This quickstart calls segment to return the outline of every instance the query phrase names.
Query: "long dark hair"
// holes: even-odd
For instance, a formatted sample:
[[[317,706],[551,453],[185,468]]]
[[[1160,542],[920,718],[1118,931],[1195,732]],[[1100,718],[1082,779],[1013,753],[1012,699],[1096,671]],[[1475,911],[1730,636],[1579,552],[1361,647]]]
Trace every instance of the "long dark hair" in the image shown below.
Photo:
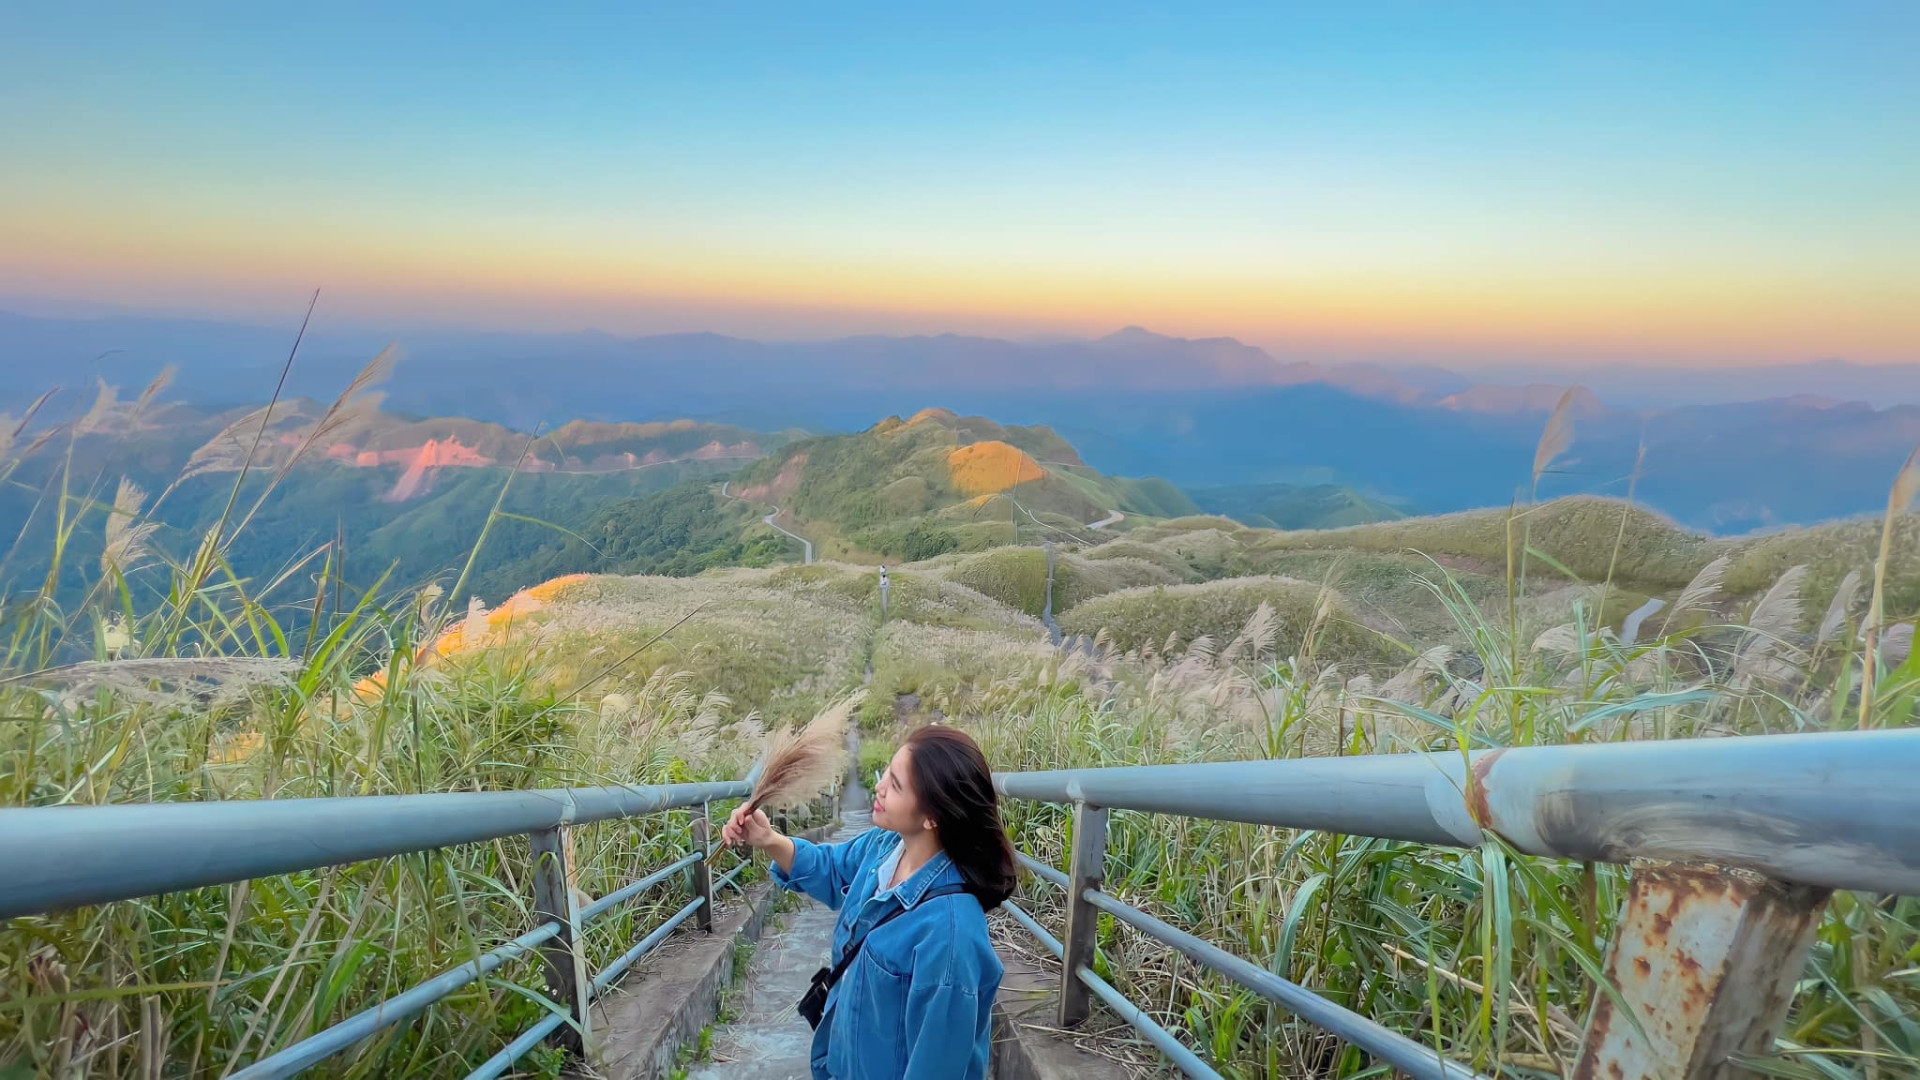
[[[988,762],[973,738],[951,727],[926,726],[912,732],[906,740],[914,791],[924,813],[935,823],[942,848],[964,877],[967,889],[989,912],[1012,895],[1017,881],[1015,853],[1004,826]]]

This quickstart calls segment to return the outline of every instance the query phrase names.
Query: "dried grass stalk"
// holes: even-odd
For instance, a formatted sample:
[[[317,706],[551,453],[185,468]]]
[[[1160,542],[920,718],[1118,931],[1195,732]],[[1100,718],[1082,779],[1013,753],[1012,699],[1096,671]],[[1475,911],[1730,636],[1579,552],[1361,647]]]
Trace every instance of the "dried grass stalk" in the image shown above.
[[[1747,633],[1734,665],[1735,685],[1744,685],[1756,680],[1779,682],[1791,676],[1803,656],[1788,638],[1801,621],[1800,589],[1808,572],[1808,566],[1798,565],[1786,571],[1756,605],[1748,620]]]
[[[1558,457],[1571,447],[1574,439],[1574,426],[1572,407],[1576,397],[1577,388],[1570,387],[1563,393],[1550,417],[1537,446],[1533,466],[1533,481],[1536,488],[1541,477]]]
[[[1270,651],[1278,630],[1278,621],[1270,603],[1263,600],[1246,622],[1239,633],[1221,653],[1221,662],[1231,664],[1244,660],[1256,662]]]
[[[580,861],[577,855],[576,835],[578,827],[566,826],[559,829],[562,841],[568,891],[576,912],[580,909],[591,905],[595,898],[579,886],[580,872]]]
[[[1880,658],[1885,670],[1890,670],[1900,667],[1910,656],[1915,638],[1915,625],[1911,622],[1902,622],[1887,628],[1880,639]]]
[[[322,441],[350,422],[366,418],[377,412],[385,397],[371,390],[388,378],[401,358],[401,352],[396,344],[389,344],[359,372],[352,382],[314,426],[302,449]]]
[[[1749,632],[1775,639],[1785,639],[1800,624],[1802,616],[1800,589],[1809,572],[1809,567],[1803,564],[1788,568],[1756,605],[1748,621]]]
[[[190,456],[180,475],[171,487],[177,487],[189,480],[208,473],[238,471],[248,463],[252,447],[270,415],[270,407],[260,407],[249,412],[230,423]]]
[[[1194,660],[1203,665],[1212,665],[1217,652],[1217,645],[1212,635],[1202,634],[1194,639],[1187,647],[1185,651],[1185,657]]]
[[[31,404],[23,416],[16,420],[10,414],[0,413],[0,461],[6,460],[10,452],[44,405],[51,399],[56,391],[48,390]],[[53,431],[49,430],[40,434],[22,456],[28,455],[51,439]]]
[[[147,550],[147,542],[158,527],[158,522],[142,521],[139,516],[147,495],[139,485],[122,477],[105,528],[105,543],[101,559],[102,574],[126,573],[135,569]]]
[[[795,809],[822,794],[844,775],[847,768],[846,737],[852,715],[865,695],[858,691],[815,716],[806,726],[796,731],[790,726],[774,732],[769,738],[754,791],[745,804],[746,811]]]
[[[137,426],[143,421],[149,409],[160,393],[164,391],[173,381],[177,373],[176,365],[165,365],[133,405],[128,415],[129,423]]]
[[[87,413],[75,424],[75,433],[81,436],[110,433],[116,429],[113,420],[118,409],[118,388],[102,379],[97,379],[98,390],[93,404]]]
[[[1859,571],[1853,570],[1848,573],[1840,584],[1826,613],[1820,624],[1816,637],[1817,642],[1824,644],[1833,640],[1844,627],[1848,615],[1856,598],[1861,578]]]
[[[58,686],[69,696],[77,698],[103,689],[134,700],[162,706],[184,705],[198,701],[225,702],[239,699],[256,688],[289,686],[301,663],[295,658],[210,656],[138,658],[82,662],[38,672],[23,678],[36,684]]]
[[[1876,669],[1879,653],[1878,640],[1884,615],[1885,582],[1895,524],[1898,518],[1906,513],[1920,494],[1920,447],[1916,447],[1903,465],[1892,486],[1884,519],[1878,556],[1874,569],[1874,583],[1869,607],[1863,628],[1864,641],[1862,683],[1857,724],[1863,731],[1870,726],[1879,673]]]
[[[1706,606],[1720,591],[1725,573],[1730,566],[1731,558],[1723,555],[1713,560],[1700,570],[1680,595],[1668,615],[1669,621],[1675,616]]]
[[[1567,623],[1550,628],[1539,635],[1532,644],[1532,651],[1536,653],[1543,652],[1571,656],[1582,654],[1584,650],[1584,643],[1578,628],[1575,624]]]

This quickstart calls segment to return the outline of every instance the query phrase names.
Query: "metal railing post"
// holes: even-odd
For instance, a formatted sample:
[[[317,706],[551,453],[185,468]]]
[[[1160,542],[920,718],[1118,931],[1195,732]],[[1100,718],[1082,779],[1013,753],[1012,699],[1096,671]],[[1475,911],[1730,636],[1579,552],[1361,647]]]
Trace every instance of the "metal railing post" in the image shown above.
[[[693,823],[693,836],[696,850],[700,857],[692,866],[692,894],[704,901],[695,915],[696,924],[701,932],[712,933],[714,925],[714,895],[710,863],[707,856],[711,841],[711,829],[710,810],[708,804],[702,804],[700,811]]]
[[[1573,1077],[1706,1077],[1749,1076],[1732,1059],[1768,1053],[1791,1005],[1797,980],[1802,975],[1830,890],[1780,882],[1749,872],[1711,866],[1636,862],[1625,907],[1609,950],[1607,977],[1638,1024],[1620,1014],[1610,994],[1597,995]]]
[[[1054,603],[1055,553],[1054,544],[1050,539],[1044,543],[1045,558],[1047,571],[1044,613],[1048,618],[1052,618]]]
[[[1086,901],[1087,891],[1100,889],[1104,882],[1104,861],[1108,830],[1108,810],[1081,802],[1074,805],[1071,849],[1059,1017],[1059,1026],[1072,1029],[1084,1022],[1090,1014],[1092,1001],[1089,987],[1077,976],[1080,969],[1094,970],[1099,912]]]
[[[566,1007],[572,1023],[555,1029],[553,1041],[573,1052],[584,1054],[591,1041],[589,1010],[591,983],[582,946],[578,913],[569,879],[567,826],[563,825],[529,834],[533,863],[533,877],[536,923],[557,922],[561,930],[541,947],[550,999]]]

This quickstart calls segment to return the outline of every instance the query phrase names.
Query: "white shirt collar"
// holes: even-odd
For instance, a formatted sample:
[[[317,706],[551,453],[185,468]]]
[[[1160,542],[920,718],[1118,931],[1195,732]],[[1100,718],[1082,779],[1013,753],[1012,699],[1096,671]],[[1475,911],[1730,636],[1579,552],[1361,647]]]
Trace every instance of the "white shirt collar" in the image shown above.
[[[889,885],[897,871],[900,863],[904,844],[896,844],[888,854],[875,869],[876,881],[874,899],[879,899],[891,895],[898,887]]]

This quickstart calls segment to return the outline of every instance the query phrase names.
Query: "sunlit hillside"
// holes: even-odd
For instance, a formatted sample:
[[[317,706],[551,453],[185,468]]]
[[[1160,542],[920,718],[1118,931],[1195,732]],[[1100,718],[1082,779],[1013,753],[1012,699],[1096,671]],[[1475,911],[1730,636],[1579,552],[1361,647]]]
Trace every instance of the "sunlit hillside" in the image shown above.
[[[730,494],[785,510],[787,524],[809,538],[829,557],[916,559],[956,550],[971,551],[1043,535],[1087,538],[1096,533],[1088,527],[1116,514],[1164,517],[1196,512],[1193,503],[1174,486],[1155,480],[1108,477],[1086,466],[1075,449],[1046,427],[1007,427],[981,417],[960,417],[946,410],[928,409],[907,420],[890,418],[861,433],[801,440],[743,470],[733,481]]]
[[[326,414],[290,423],[265,464],[125,487],[111,471],[88,480],[30,443],[9,450],[12,491],[34,492],[19,541],[63,592],[0,596],[0,709],[0,794],[13,806],[490,789],[737,776],[771,724],[801,719],[861,688],[862,768],[876,768],[907,729],[929,720],[966,726],[1004,770],[1911,725],[1920,691],[1911,622],[1920,611],[1920,519],[1890,517],[1879,608],[1870,605],[1883,523],[1863,520],[1731,541],[1700,536],[1623,501],[1584,498],[1327,530],[1275,531],[1203,515],[1169,486],[1101,477],[1052,433],[932,412],[856,434],[799,440],[731,474],[584,506],[580,529],[531,520],[563,473],[440,464],[435,496],[382,503],[401,462],[302,461]],[[1381,1022],[1424,1027],[1457,1058],[1542,1063],[1573,1052],[1624,871],[1371,842],[1165,819],[1119,829],[1112,888],[1330,995],[1368,995]],[[509,882],[527,873],[523,854],[484,846],[447,855],[447,874],[371,864],[60,914],[0,932],[0,963],[17,992],[0,1012],[0,1057],[18,1069],[59,1074],[106,1047],[93,1036],[155,1023],[192,1067],[288,1045],[304,1027],[239,1021],[290,1007],[324,1024],[465,957],[469,936],[491,944],[527,929]],[[1920,912],[1841,896],[1821,932],[1870,943],[1864,951],[1817,949],[1789,1023],[1801,1056],[1848,1076],[1842,1051],[1870,1034],[1894,1061],[1920,1060],[1901,1023],[1919,1003],[1902,977]],[[1217,980],[1176,973],[1157,949],[1124,934],[1102,945],[1121,986],[1240,1075],[1365,1071],[1357,1058],[1332,1066],[1278,1022],[1257,1022]],[[340,1062],[341,1072],[461,1075],[528,1022],[531,964]],[[672,821],[586,830],[589,895],[629,878],[677,842]],[[365,524],[315,493],[363,475],[366,506],[431,505],[472,484],[473,518],[436,529]],[[428,572],[353,579],[351,552],[382,540],[432,549]],[[382,927],[351,973],[306,964],[303,940],[341,940]],[[1505,989],[1497,1026],[1475,1023],[1486,992],[1430,980],[1404,953]],[[1061,860],[1061,819],[1021,805],[1012,821],[1039,856]],[[642,903],[588,943],[600,963],[661,913]],[[140,442],[74,431],[66,445],[104,460]],[[800,567],[798,544],[762,521],[774,509],[829,557]],[[1563,1022],[1529,1026],[1520,1002],[1545,996]],[[316,512],[341,516],[334,532],[280,531]],[[274,553],[284,572],[240,573],[246,552]],[[158,942],[226,937],[232,950],[157,949]],[[1881,677],[1858,685],[1869,622]],[[201,989],[237,972],[269,973],[210,997]],[[871,559],[894,563],[885,616]],[[449,908],[448,873],[484,898]],[[1121,1067],[1151,1070],[1152,1056],[1120,1043]],[[1346,878],[1358,864],[1377,886],[1364,902]],[[1497,886],[1513,897],[1497,916],[1476,899]],[[150,993],[123,994],[134,953]],[[188,501],[235,510],[169,520]],[[59,489],[65,517],[31,509]],[[669,433],[698,453],[704,431]],[[1057,921],[1047,894],[1023,901]],[[551,1076],[561,1057],[528,1058]]]

